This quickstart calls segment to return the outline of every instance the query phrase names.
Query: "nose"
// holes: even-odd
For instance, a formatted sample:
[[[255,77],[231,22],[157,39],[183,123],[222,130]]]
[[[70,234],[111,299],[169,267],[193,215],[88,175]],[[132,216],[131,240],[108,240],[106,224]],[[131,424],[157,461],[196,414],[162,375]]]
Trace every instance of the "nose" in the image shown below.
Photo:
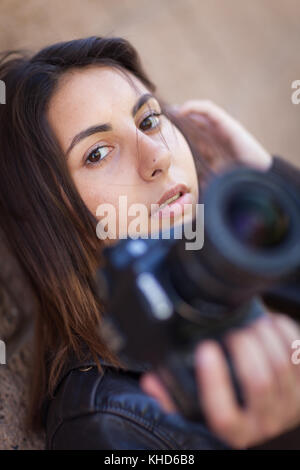
[[[167,173],[171,163],[171,153],[166,144],[161,137],[153,137],[140,132],[138,136],[137,154],[139,175],[146,181],[151,181],[160,176]]]

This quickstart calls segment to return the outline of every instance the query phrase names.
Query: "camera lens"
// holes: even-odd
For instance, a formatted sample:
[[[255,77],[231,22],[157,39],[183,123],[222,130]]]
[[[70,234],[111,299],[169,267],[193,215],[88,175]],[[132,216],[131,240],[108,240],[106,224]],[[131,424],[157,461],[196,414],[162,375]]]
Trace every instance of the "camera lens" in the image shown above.
[[[288,216],[281,206],[267,190],[256,188],[255,189],[249,188],[240,189],[232,195],[227,206],[227,221],[233,234],[243,243],[250,247],[257,249],[264,249],[271,248],[281,243],[288,234],[290,221]]]

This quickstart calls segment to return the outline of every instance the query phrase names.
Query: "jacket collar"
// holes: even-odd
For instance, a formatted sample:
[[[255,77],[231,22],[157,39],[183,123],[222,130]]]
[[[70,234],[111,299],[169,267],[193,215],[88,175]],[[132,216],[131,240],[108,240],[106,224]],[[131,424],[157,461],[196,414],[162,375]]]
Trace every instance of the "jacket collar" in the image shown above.
[[[82,344],[82,349],[85,354],[85,358],[83,359],[77,357],[74,352],[70,353],[67,360],[64,365],[59,375],[55,388],[54,395],[57,388],[62,381],[68,374],[72,370],[80,368],[87,368],[93,366],[97,366],[97,364],[90,353],[86,345]],[[151,368],[150,364],[131,360],[122,355],[122,361],[124,365],[127,372],[133,372],[137,374],[141,374],[145,372]],[[47,395],[44,399],[42,407],[42,421],[46,427],[46,420],[48,407],[50,403],[50,399]],[[98,356],[100,364],[104,367],[116,368],[115,366]]]
[[[70,353],[68,358],[62,369],[57,382],[57,386],[70,371],[75,369],[82,368],[86,368],[92,366],[97,366],[97,364],[90,353],[86,345],[82,345],[82,350],[85,356],[83,359],[77,357],[74,352]],[[125,370],[129,372],[139,373],[140,374],[147,371],[151,369],[151,365],[149,363],[141,362],[131,359],[126,356],[122,355],[121,359],[125,367]],[[117,367],[98,356],[99,361],[101,365],[105,367],[115,368]]]

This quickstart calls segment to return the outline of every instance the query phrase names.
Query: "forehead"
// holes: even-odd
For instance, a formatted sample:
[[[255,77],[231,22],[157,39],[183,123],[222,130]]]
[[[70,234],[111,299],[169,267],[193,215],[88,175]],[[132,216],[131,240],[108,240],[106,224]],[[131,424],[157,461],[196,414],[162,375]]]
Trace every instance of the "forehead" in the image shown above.
[[[73,70],[64,74],[60,79],[57,89],[50,101],[48,109],[49,116],[56,114],[64,115],[67,118],[76,112],[80,111],[82,117],[86,114],[91,113],[93,109],[97,109],[97,112],[105,113],[106,110],[112,110],[124,107],[128,108],[129,103],[134,103],[138,96],[149,91],[143,83],[130,72],[117,69],[113,67],[103,66],[87,66],[86,68]]]
[[[121,71],[113,67],[99,66],[95,67],[87,66],[82,69],[78,69],[67,72],[61,77],[57,88],[50,100],[46,113],[48,121],[62,148],[65,152],[75,134],[83,129],[98,124],[107,123],[111,123],[113,127],[117,126],[120,120],[120,116],[127,116],[140,95],[150,91],[134,75],[126,71],[126,75]]]

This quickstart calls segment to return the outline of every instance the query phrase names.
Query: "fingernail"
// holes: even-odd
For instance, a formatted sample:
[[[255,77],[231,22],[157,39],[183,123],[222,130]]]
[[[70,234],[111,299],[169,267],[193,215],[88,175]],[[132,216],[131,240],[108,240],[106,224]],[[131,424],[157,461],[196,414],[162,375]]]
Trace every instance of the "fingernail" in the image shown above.
[[[215,358],[214,357],[215,347],[214,349],[214,344],[210,342],[206,342],[206,343],[200,346],[197,351],[196,356],[196,361],[198,366],[203,367],[211,367],[214,362]]]
[[[175,112],[179,112],[180,110],[180,106],[178,105],[172,105],[170,108],[171,111]]]

